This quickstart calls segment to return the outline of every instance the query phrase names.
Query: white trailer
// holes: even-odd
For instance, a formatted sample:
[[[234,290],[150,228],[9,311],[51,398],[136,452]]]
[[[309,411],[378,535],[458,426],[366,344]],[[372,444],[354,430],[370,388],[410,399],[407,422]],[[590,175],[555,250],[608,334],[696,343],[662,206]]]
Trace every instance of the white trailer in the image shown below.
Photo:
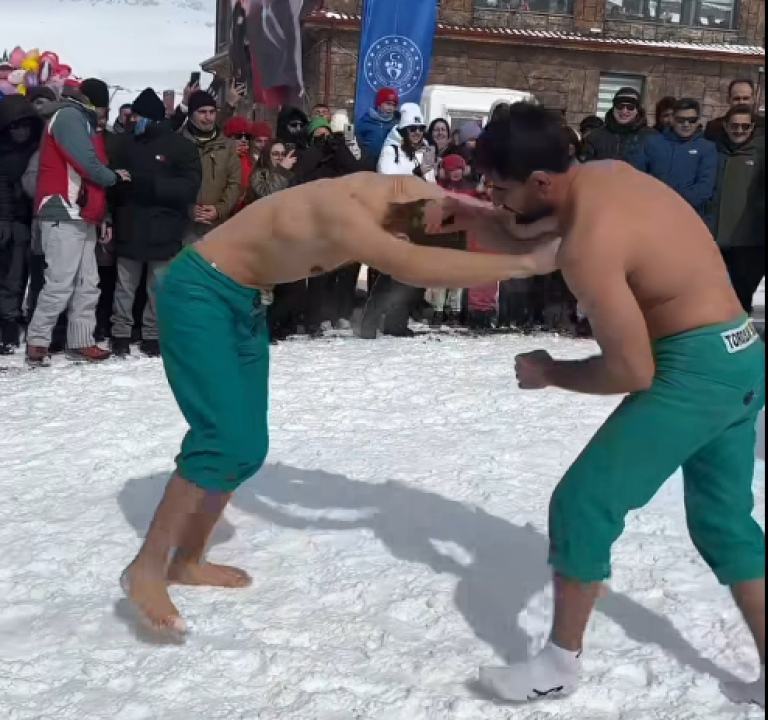
[[[492,107],[501,102],[513,103],[523,101],[532,101],[536,100],[530,93],[512,89],[467,87],[443,85],[426,86],[422,95],[421,107],[428,124],[439,117],[448,120],[453,131],[469,120],[481,120],[484,125],[489,118]]]

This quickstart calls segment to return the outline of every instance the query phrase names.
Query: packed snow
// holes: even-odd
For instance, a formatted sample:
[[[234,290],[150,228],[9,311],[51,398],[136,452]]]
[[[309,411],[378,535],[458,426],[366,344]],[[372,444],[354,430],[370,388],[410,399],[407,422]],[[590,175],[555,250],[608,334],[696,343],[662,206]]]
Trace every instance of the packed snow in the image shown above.
[[[757,720],[764,712],[728,704],[717,683],[734,675],[753,680],[758,668],[749,636],[725,589],[719,587],[687,539],[679,477],[671,480],[649,507],[632,517],[615,553],[615,579],[589,630],[585,686],[571,699],[522,707],[499,706],[475,691],[477,667],[521,658],[543,646],[549,629],[551,589],[547,561],[546,512],[550,493],[565,469],[617,401],[555,392],[523,393],[514,386],[514,354],[543,347],[560,357],[579,357],[594,351],[593,343],[546,336],[475,338],[429,334],[413,340],[382,339],[368,344],[349,337],[285,343],[274,350],[272,389],[272,451],[265,469],[240,491],[215,539],[211,558],[248,568],[256,580],[248,590],[173,589],[173,596],[193,630],[185,645],[159,645],[138,630],[118,586],[118,576],[137,550],[170,472],[185,426],[164,380],[160,361],[138,359],[85,368],[57,361],[51,370],[24,371],[18,355],[0,373],[0,497],[0,718],[11,720]],[[763,439],[755,481],[760,520],[764,522],[765,476]]]

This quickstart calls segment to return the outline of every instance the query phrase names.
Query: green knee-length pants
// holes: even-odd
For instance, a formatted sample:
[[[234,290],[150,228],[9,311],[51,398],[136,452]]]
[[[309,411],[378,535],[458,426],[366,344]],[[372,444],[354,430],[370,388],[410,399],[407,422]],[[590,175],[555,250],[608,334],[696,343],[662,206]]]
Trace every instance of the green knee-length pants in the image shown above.
[[[683,468],[688,526],[695,546],[725,586],[765,576],[765,537],[753,517],[756,422],[765,402],[765,350],[751,322],[743,317],[736,322],[702,328],[655,342],[656,376],[651,389],[628,396],[589,443],[554,493],[550,511],[551,564],[560,575],[587,583],[605,580],[611,573],[611,547],[624,531],[626,514],[647,504],[678,468]]]
[[[239,285],[206,262],[192,247],[187,247],[172,263],[158,282],[157,308],[160,343],[165,370],[170,386],[189,427],[177,460],[178,470],[184,478],[207,491],[224,493],[231,492],[260,469],[266,459],[269,443],[268,426],[269,343],[265,309],[259,291]]]

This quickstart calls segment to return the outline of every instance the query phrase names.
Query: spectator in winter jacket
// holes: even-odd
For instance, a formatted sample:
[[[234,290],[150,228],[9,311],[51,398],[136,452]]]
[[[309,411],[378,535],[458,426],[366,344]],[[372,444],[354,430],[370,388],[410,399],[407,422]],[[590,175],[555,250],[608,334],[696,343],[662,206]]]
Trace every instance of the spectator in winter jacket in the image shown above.
[[[51,88],[44,86],[38,86],[36,87],[28,88],[26,98],[33,106],[39,114],[49,103],[54,103],[59,99]]]
[[[131,131],[131,126],[133,113],[131,103],[120,105],[117,117],[113,124],[112,132],[116,134],[123,134]]]
[[[133,182],[119,184],[110,193],[117,272],[112,321],[112,350],[118,356],[128,356],[134,322],[133,309],[145,265],[147,300],[142,319],[141,353],[150,356],[159,356],[158,333],[155,306],[155,284],[159,275],[181,248],[190,223],[189,208],[196,201],[202,180],[201,159],[194,145],[171,129],[165,121],[165,106],[153,89],[147,89],[138,96],[132,105],[132,120],[127,126],[113,162],[129,171]]]
[[[40,152],[35,207],[40,226],[46,262],[45,283],[28,330],[27,361],[34,366],[48,364],[52,332],[61,312],[68,310],[68,353],[74,359],[96,362],[109,358],[110,353],[95,345],[96,307],[99,299],[96,248],[98,233],[106,214],[106,190],[120,180],[129,181],[131,176],[123,170],[113,171],[107,167],[103,137],[98,133],[99,118],[107,115],[110,97],[106,83],[96,79],[87,79],[61,103],[56,106],[43,134]]]
[[[224,136],[235,142],[241,166],[241,194],[234,212],[241,210],[245,203],[245,199],[248,188],[248,183],[253,167],[254,162],[252,151],[253,136],[252,134],[253,124],[241,116],[235,116],[224,121],[223,130]]]
[[[730,108],[737,107],[749,107],[752,112],[756,112],[756,85],[752,79],[735,79],[728,86],[728,104]],[[710,121],[707,125],[705,131],[706,138],[716,143],[725,142],[728,138],[728,134],[725,126],[726,120],[724,115]],[[764,116],[755,115],[755,130],[757,134],[764,135]]]
[[[585,158],[587,162],[595,160],[622,160],[642,170],[644,159],[642,149],[645,139],[655,131],[647,127],[645,112],[642,107],[640,94],[632,88],[627,87],[619,90],[614,97],[612,109],[606,114],[604,127],[592,131],[585,139]]]
[[[699,128],[701,111],[699,102],[691,98],[683,98],[676,102],[670,127],[647,137],[643,149],[645,157],[645,171],[669,186],[684,198],[703,219],[714,194],[717,175],[718,157],[716,145],[705,139]]]
[[[378,172],[390,175],[412,175],[429,182],[436,182],[436,152],[425,139],[426,126],[419,106],[414,103],[407,103],[402,106],[397,126],[392,129],[381,152],[378,163]],[[414,334],[408,327],[411,309],[419,304],[423,291],[406,286],[388,276],[372,272],[369,276],[369,300],[366,306],[360,329],[360,338],[373,339],[377,337],[380,323],[383,317],[383,333],[394,336],[410,337]]]
[[[405,103],[401,109],[398,124],[390,131],[380,155],[377,168],[379,173],[394,175],[414,175],[430,182],[436,182],[436,157],[425,138],[427,127],[423,120],[421,109],[414,103]]]
[[[287,149],[284,143],[276,139],[264,149],[252,173],[249,183],[249,200],[253,201],[268,197],[289,187],[293,177],[292,170],[297,161],[296,151]],[[275,285],[273,302],[268,308],[268,322],[271,341],[275,343],[284,340],[297,333],[302,320],[301,314],[304,306],[306,293],[306,281],[302,280],[295,282]]]
[[[725,138],[718,144],[719,158],[717,192],[713,202],[715,239],[723,254],[735,290],[745,310],[750,313],[753,308],[753,297],[765,274],[765,239],[764,228],[765,196],[765,137],[756,132],[756,119],[751,106],[735,106],[726,113],[724,120]]]
[[[604,120],[594,115],[588,116],[581,121],[579,127],[579,131],[583,140],[586,140],[587,136],[596,130],[602,128],[605,124]]]
[[[286,144],[288,151],[293,150],[300,151],[308,146],[308,138],[306,131],[309,120],[306,114],[298,108],[286,106],[279,111],[276,121],[276,125],[275,138]]]
[[[456,152],[456,148],[451,141],[451,130],[449,122],[443,118],[437,118],[430,124],[426,134],[426,139],[429,145],[435,148],[437,158],[441,159]]]
[[[350,330],[360,264],[349,264],[341,268],[308,279],[304,311],[304,323],[307,334],[316,338],[332,328]],[[343,134],[334,134],[329,123],[322,116],[315,116],[306,128],[309,146],[298,153],[298,160],[293,169],[294,184],[302,184],[316,180],[338,178],[363,170],[363,166],[353,155],[347,145]]]
[[[242,171],[235,141],[226,138],[217,126],[218,114],[216,102],[208,92],[197,91],[190,96],[187,107],[188,113],[187,121],[181,130],[181,135],[196,146],[202,162],[202,184],[196,201],[192,206],[193,223],[184,242],[189,245],[200,239],[214,227],[228,220],[235,210],[242,194],[241,184]]]
[[[378,160],[386,141],[398,121],[397,113],[399,98],[397,91],[391,88],[380,88],[376,94],[374,106],[361,116],[357,122],[355,128],[358,143],[364,153]]]
[[[254,168],[249,179],[249,202],[264,198],[274,193],[285,189],[291,184],[293,176],[292,170],[297,161],[295,150],[288,151],[282,141],[276,140],[265,148]]]
[[[655,122],[654,129],[661,133],[671,126],[677,100],[674,96],[665,96],[658,101],[655,108]]]
[[[19,345],[20,334],[19,325],[22,314],[22,305],[26,282],[25,267],[31,244],[32,203],[29,197],[25,195],[22,181],[29,162],[39,144],[43,126],[42,120],[28,100],[22,95],[12,95],[0,99],[0,355],[12,354]]]
[[[257,121],[252,124],[250,131],[252,138],[251,152],[254,167],[258,162],[262,153],[272,141],[272,130],[268,123]]]

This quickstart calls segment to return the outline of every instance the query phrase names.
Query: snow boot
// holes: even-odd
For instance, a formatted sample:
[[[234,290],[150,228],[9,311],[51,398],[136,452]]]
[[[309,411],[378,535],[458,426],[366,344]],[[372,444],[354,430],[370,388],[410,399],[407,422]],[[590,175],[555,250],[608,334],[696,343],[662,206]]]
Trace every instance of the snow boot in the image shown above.
[[[75,362],[99,363],[108,359],[112,356],[111,352],[96,345],[83,348],[68,349],[66,353],[68,359]]]
[[[26,364],[32,367],[48,367],[51,363],[51,355],[48,347],[29,345],[27,347],[26,360]]]
[[[140,344],[140,351],[142,355],[154,358],[161,356],[160,344],[158,340],[143,340]]]
[[[130,350],[131,342],[129,338],[112,338],[111,345],[112,353],[119,358],[126,358],[130,356]]]

